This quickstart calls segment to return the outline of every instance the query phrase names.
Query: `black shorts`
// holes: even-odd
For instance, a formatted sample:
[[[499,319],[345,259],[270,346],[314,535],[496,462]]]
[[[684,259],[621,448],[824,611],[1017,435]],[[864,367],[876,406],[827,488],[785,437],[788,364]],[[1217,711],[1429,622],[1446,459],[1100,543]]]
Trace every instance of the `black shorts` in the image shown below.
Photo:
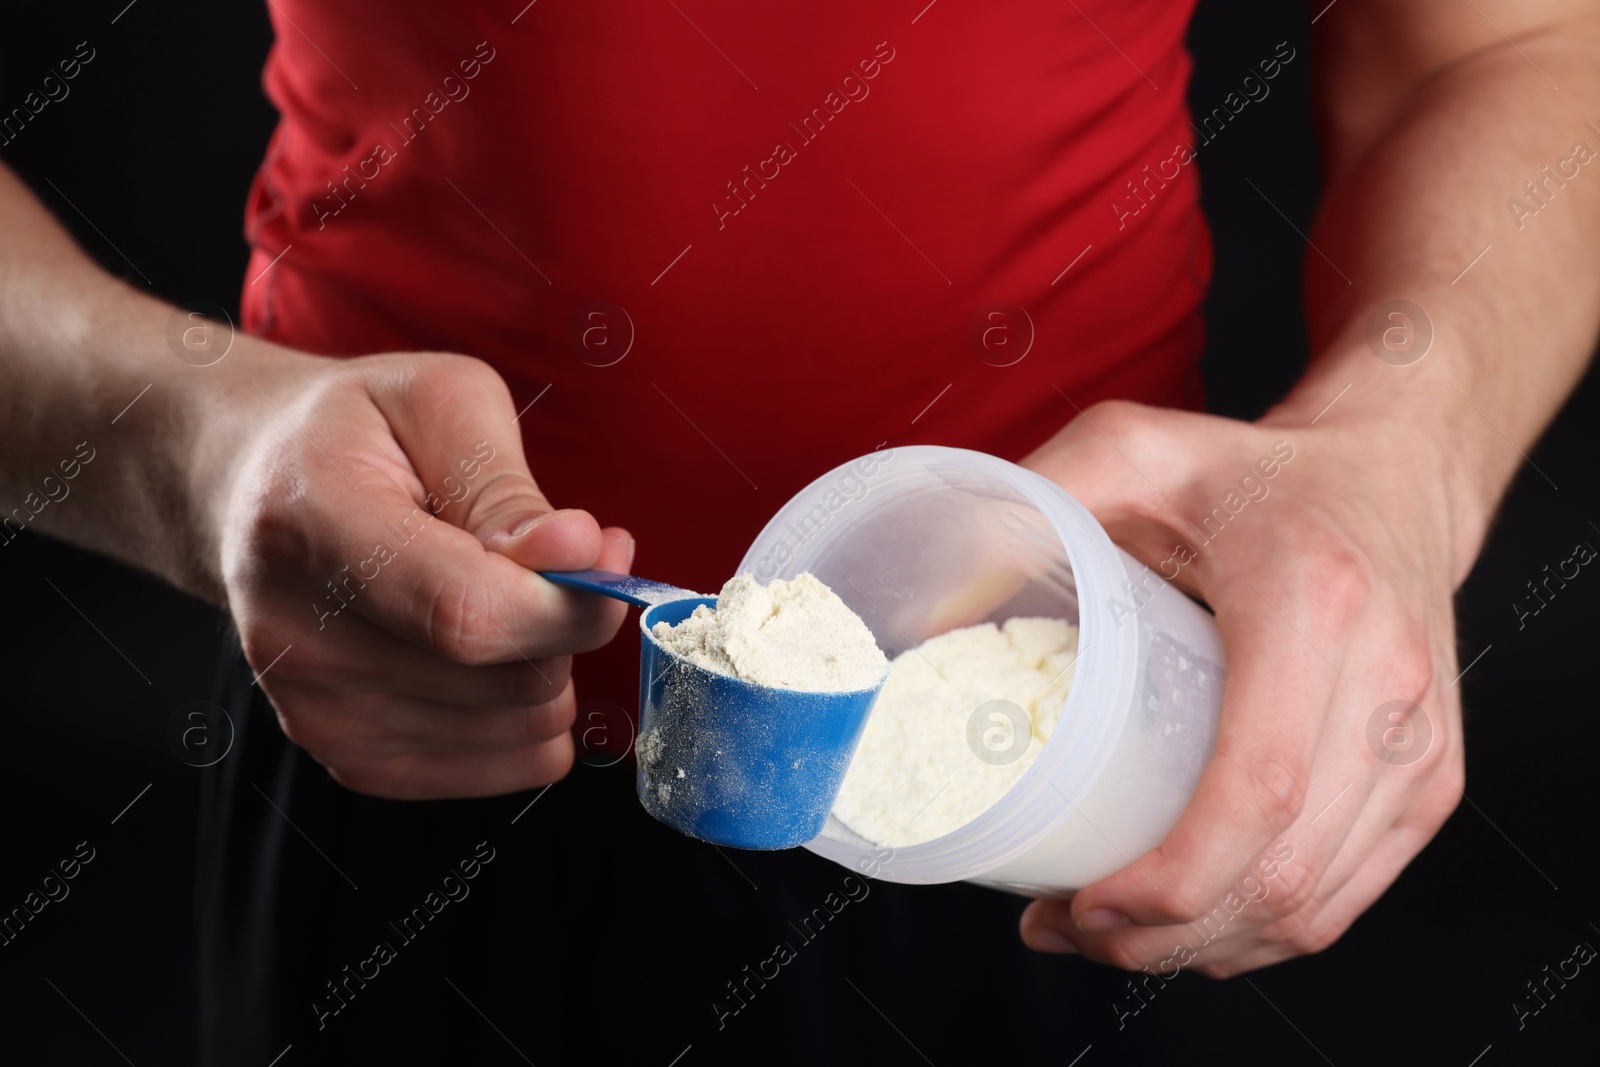
[[[235,651],[220,667],[217,698],[233,720],[236,741],[228,756],[206,773],[197,878],[201,1063],[266,1065],[292,1044],[282,1063],[552,1063],[576,1058],[689,1067],[710,1062],[1064,1063],[1114,1022],[1111,1006],[1127,976],[1074,959],[1036,956],[1020,944],[1016,925],[1025,900],[965,884],[915,887],[872,881],[801,849],[766,854],[718,848],[679,836],[645,815],[635,796],[631,765],[579,766],[547,791],[465,801],[396,802],[352,794],[285,737],[244,660]]]

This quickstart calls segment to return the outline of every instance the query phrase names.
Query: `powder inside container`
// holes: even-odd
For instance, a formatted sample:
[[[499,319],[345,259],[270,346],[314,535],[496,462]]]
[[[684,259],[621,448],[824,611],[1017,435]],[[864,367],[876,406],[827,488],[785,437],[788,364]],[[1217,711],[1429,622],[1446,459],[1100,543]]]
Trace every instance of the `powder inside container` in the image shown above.
[[[721,590],[715,611],[702,606],[675,626],[662,622],[653,626],[651,634],[663,647],[703,668],[759,685],[798,690],[840,692],[872,688],[883,676],[889,664],[864,622],[828,587],[807,571],[790,580],[776,579],[764,587],[749,573],[730,579]]]
[[[997,626],[990,622],[941,634],[895,657],[883,690],[875,705],[832,812],[855,832],[876,843],[895,847],[925,842],[965,825],[999,800],[1035,761],[1056,725],[1070,685],[1078,640],[1078,629],[1061,619],[1018,617]],[[1008,701],[1026,718],[1020,725],[991,717],[994,708],[978,710],[990,701]],[[990,742],[981,756],[973,746],[973,734]]]

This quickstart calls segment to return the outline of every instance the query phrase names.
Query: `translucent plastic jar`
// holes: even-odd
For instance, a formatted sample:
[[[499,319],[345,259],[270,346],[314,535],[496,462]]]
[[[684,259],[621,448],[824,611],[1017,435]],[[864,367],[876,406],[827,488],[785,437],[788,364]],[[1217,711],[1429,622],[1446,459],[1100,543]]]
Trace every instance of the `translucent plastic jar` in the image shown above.
[[[874,453],[831,470],[798,494],[763,528],[739,567],[764,582],[810,570],[864,619],[890,657],[952,628],[1020,616],[1060,617],[1079,627],[1078,661],[1060,719],[1032,766],[998,802],[964,826],[927,842],[891,848],[862,838],[833,815],[807,849],[871,876],[909,884],[969,880],[1029,894],[1058,893],[1092,883],[1157,845],[1182,812],[1214,747],[1225,669],[1219,634],[1210,613],[1116,546],[1082,504],[1050,480],[1000,458],[961,449],[919,445]]]

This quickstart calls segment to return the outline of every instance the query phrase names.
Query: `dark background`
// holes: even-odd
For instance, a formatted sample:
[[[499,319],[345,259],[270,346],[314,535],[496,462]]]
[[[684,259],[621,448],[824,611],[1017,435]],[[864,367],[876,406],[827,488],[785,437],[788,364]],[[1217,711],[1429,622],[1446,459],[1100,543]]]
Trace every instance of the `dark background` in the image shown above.
[[[1472,1063],[1538,1062],[1592,1062],[1600,979],[1587,968],[1519,1033],[1511,1002],[1582,940],[1600,946],[1592,845],[1598,836],[1592,771],[1600,740],[1588,667],[1600,581],[1584,572],[1520,631],[1511,601],[1580,540],[1600,545],[1600,497],[1590,473],[1600,396],[1592,373],[1531,457],[1559,489],[1525,467],[1459,600],[1462,663],[1490,649],[1465,677],[1469,799],[1390,892],[1329,952],[1225,983],[1185,976],[1118,1032],[1108,1003],[1122,994],[1124,975],[1068,958],[1090,1000],[1060,1006],[1063,1032],[1075,1032],[1062,1064],[1092,1042],[1084,1067],[1109,1062],[1382,1062]],[[186,1064],[194,1059],[193,841],[200,775],[168,749],[167,722],[182,702],[206,697],[227,626],[217,612],[107,560],[26,533],[0,554],[8,633],[0,655],[10,732],[0,751],[0,910],[7,911],[85,839],[97,857],[0,955],[0,1061],[115,1064],[111,1043],[135,1064]],[[275,118],[258,85],[270,34],[263,4],[138,3],[111,24],[126,0],[68,6],[8,5],[0,17],[0,105],[9,110],[84,39],[97,51],[62,102],[50,104],[2,154],[108,269],[174,300],[208,299],[234,310],[247,252],[240,235],[243,198]],[[1197,68],[1190,101],[1208,111],[1285,38],[1303,54],[1200,155],[1205,203],[1215,231],[1216,267],[1205,370],[1214,410],[1244,418],[1258,414],[1292,382],[1305,358],[1297,288],[1303,241],[1245,180],[1246,175],[1304,230],[1316,195],[1317,164],[1308,119],[1306,13],[1297,7],[1203,0],[1191,37]],[[884,1004],[889,1015],[916,1030],[914,1005]],[[972,1026],[1004,1026],[975,1005]],[[947,1062],[926,1036],[918,1043],[933,1063]]]

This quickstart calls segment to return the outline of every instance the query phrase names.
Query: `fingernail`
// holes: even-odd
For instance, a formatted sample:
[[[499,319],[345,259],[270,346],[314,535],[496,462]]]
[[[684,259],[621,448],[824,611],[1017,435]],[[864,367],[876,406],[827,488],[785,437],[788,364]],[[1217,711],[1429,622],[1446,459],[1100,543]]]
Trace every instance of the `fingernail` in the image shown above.
[[[522,536],[548,516],[542,515],[536,515],[525,519],[515,527],[512,530],[509,535],[512,539]]]
[[[1025,942],[1029,948],[1036,951],[1063,954],[1078,954],[1078,949],[1072,941],[1055,929],[1041,926],[1030,930]]]
[[[1097,933],[1109,931],[1129,924],[1130,921],[1128,917],[1114,910],[1103,908],[1095,908],[1086,912],[1077,922],[1079,930],[1089,933]]]
[[[630,571],[635,557],[637,544],[636,539],[630,536],[630,539],[627,558],[627,567]]]

